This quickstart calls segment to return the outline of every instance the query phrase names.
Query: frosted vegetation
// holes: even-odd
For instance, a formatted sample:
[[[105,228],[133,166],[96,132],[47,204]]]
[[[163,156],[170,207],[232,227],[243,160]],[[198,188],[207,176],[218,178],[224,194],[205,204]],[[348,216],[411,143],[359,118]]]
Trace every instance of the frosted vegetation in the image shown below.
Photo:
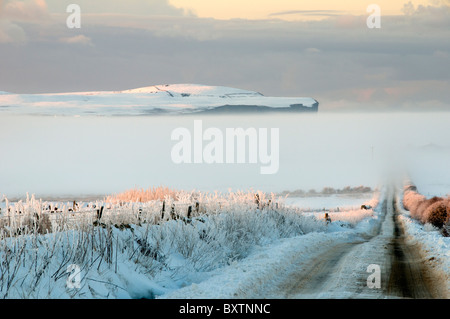
[[[326,231],[329,225],[322,215],[308,214],[295,207],[286,206],[282,197],[260,192],[232,192],[224,194],[175,191],[161,187],[145,190],[133,190],[108,197],[101,201],[86,203],[81,202],[63,203],[44,202],[30,195],[24,200],[12,203],[3,197],[0,226],[0,298],[152,298],[166,292],[208,278],[208,272],[246,258],[256,246],[269,244],[279,239]],[[356,212],[331,216],[340,227],[351,228],[363,219],[372,215],[372,210]],[[81,271],[81,288],[74,289],[67,286],[69,265],[77,265]]]

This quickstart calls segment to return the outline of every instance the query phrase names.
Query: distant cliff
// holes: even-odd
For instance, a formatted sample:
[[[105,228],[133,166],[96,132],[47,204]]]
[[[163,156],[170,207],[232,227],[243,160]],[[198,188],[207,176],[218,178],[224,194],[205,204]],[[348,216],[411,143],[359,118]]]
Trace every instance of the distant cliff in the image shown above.
[[[0,93],[0,113],[56,115],[101,115],[105,116],[128,115],[178,114],[218,113],[251,112],[318,112],[318,103],[315,99],[307,97],[268,97],[256,92],[226,87],[191,84],[167,84],[120,91],[107,91],[37,94],[17,94],[5,92]]]

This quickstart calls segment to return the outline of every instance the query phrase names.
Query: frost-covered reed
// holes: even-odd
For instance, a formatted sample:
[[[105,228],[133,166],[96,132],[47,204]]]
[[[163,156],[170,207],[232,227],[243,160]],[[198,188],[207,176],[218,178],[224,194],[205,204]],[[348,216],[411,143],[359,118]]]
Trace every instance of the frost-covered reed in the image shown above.
[[[123,277],[130,273],[152,279],[167,273],[174,281],[191,276],[196,273],[207,272],[248,256],[254,246],[269,243],[277,239],[301,235],[313,231],[323,230],[327,227],[325,222],[303,214],[296,208],[286,207],[282,199],[274,195],[251,191],[247,192],[211,193],[189,192],[168,193],[162,198],[146,201],[127,201],[112,197],[89,203],[76,202],[62,203],[47,202],[28,196],[25,200],[11,203],[5,198],[0,220],[0,298],[98,298],[116,297],[123,293],[132,294]],[[81,272],[81,288],[70,290],[67,281],[71,273],[66,272],[75,264]]]

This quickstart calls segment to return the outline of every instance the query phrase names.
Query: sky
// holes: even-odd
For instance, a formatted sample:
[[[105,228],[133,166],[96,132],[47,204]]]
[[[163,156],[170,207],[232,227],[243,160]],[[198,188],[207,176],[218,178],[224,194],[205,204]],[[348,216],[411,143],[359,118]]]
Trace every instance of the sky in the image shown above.
[[[238,18],[243,19],[265,19],[269,17],[277,17],[285,20],[308,19],[318,19],[332,15],[352,14],[359,15],[365,12],[368,5],[374,3],[380,6],[385,14],[402,14],[404,2],[400,1],[385,0],[371,1],[351,0],[343,1],[327,0],[329,1],[281,0],[276,1],[270,0],[248,0],[244,1],[238,0],[221,1],[187,0],[171,0],[169,3],[178,8],[186,9],[196,14],[196,16],[205,18],[226,19]],[[428,5],[428,0],[422,0],[420,1],[414,1],[414,5]]]
[[[0,0],[0,91],[19,93],[45,93],[128,89],[167,83],[191,83],[228,86],[261,92],[267,96],[308,96],[319,100],[321,110],[333,111],[350,110],[421,110],[450,110],[450,0],[370,0],[333,1],[329,0],[304,1],[300,0],[133,0],[127,1],[105,0]],[[68,29],[66,22],[69,15],[65,9],[73,2],[81,7],[81,28]],[[373,2],[381,8],[381,28],[368,29],[366,22],[370,14],[366,9]]]

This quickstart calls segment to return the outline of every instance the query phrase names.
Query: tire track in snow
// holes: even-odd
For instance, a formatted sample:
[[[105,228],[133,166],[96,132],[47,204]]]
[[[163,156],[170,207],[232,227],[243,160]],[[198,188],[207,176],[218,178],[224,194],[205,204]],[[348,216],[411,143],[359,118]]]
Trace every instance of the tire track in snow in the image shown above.
[[[292,274],[288,281],[283,282],[278,288],[285,292],[283,298],[291,298],[299,297],[299,292],[309,297],[323,292],[327,283],[331,280],[331,278],[336,271],[338,262],[342,259],[344,255],[348,254],[349,250],[354,247],[355,243],[338,244],[313,260],[311,264],[306,267],[302,270]]]
[[[381,218],[371,234],[363,234],[357,239],[345,244],[338,244],[331,246],[324,252],[310,262],[308,266],[296,270],[277,287],[284,292],[284,298],[375,298],[380,298],[380,290],[372,290],[367,287],[367,266],[371,264],[382,264],[384,269],[385,263],[386,247],[390,240],[386,235],[391,227],[389,220],[388,198],[385,198],[381,203]],[[379,257],[381,251],[382,258]]]
[[[390,189],[382,205],[382,218],[376,233],[372,236],[365,236],[364,241],[354,241],[349,243],[333,245],[300,269],[295,269],[277,285],[278,295],[282,298],[432,298],[441,298],[432,277],[425,264],[417,248],[406,244],[403,231],[397,220],[397,217],[394,189]],[[381,290],[367,287],[367,279],[369,275],[366,268],[372,264],[380,265],[382,271],[381,278]]]
[[[394,237],[391,244],[392,248],[393,259],[390,276],[387,288],[387,294],[403,298],[428,299],[440,296],[433,296],[436,292],[428,270],[423,262],[423,257],[421,256],[417,247],[406,243],[405,238],[405,234],[403,229],[397,220],[397,213],[396,209],[393,218],[395,223],[394,232]]]

